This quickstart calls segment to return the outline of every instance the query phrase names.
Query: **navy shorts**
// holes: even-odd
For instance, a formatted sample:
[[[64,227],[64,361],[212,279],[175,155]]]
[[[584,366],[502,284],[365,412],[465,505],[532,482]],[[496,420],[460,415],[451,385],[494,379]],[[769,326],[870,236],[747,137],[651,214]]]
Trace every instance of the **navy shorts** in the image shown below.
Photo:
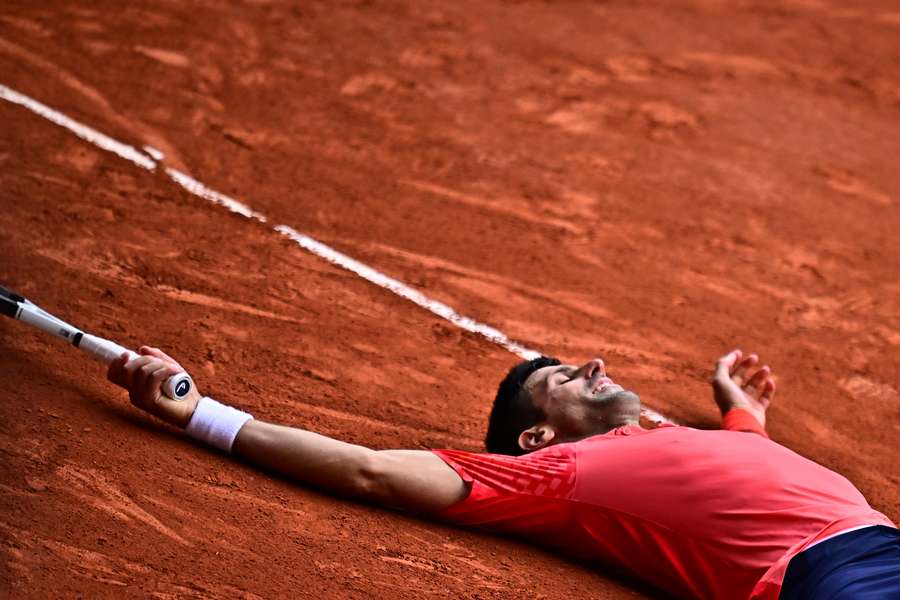
[[[788,566],[780,595],[780,600],[893,600],[900,599],[900,529],[879,525],[845,533],[815,545],[792,558]]]

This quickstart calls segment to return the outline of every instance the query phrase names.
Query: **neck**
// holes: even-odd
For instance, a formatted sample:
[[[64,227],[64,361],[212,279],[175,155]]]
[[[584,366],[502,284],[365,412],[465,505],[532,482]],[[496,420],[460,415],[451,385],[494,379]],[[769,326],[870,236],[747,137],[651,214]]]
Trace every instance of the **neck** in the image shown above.
[[[639,425],[640,407],[640,401],[638,395],[631,393],[627,393],[616,399],[619,401],[605,407],[602,413],[596,416],[600,417],[595,421],[594,433],[592,435],[606,433],[620,427],[628,425]]]
[[[604,421],[603,425],[597,433],[600,434],[606,433],[620,427],[628,425],[639,425],[639,418],[630,415],[626,415],[619,415],[615,418],[611,418]]]
[[[639,425],[639,416],[634,416],[629,414],[627,415],[622,415],[621,418],[617,419],[615,423],[611,424],[610,430],[623,426],[628,425]]]
[[[561,435],[556,438],[555,443],[573,442],[590,437],[607,433],[617,428],[628,425],[639,425],[639,417],[629,413],[621,412],[623,413],[607,414],[602,418],[593,422],[592,425],[572,431],[567,435]]]

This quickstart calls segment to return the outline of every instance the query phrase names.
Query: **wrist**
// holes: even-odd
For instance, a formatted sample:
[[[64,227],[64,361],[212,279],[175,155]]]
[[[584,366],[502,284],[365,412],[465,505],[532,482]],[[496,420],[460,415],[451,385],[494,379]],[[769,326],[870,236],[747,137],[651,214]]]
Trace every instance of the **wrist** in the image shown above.
[[[767,438],[769,437],[764,427],[752,412],[741,406],[734,406],[723,415],[722,423],[723,429],[734,431],[739,431],[757,433]]]
[[[191,420],[202,397],[200,393],[193,391],[188,397],[181,401],[173,401],[168,403],[167,410],[161,414],[157,414],[158,417],[183,430],[187,427]]]
[[[750,411],[750,407],[749,403],[736,401],[731,401],[726,404],[719,406],[721,415],[723,418],[730,412],[734,410],[739,410]]]
[[[185,427],[185,432],[190,436],[230,454],[235,439],[239,431],[247,422],[254,418],[250,414],[219,402],[209,397],[201,397],[197,404]]]

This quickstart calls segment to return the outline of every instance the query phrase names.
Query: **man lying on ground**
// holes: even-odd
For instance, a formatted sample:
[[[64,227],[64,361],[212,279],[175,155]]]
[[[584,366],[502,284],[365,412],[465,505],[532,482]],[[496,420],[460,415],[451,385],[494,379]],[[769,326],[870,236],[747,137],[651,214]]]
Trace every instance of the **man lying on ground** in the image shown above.
[[[434,517],[453,523],[521,536],[577,558],[620,567],[666,591],[685,598],[819,598],[850,599],[900,598],[900,534],[887,517],[872,509],[850,481],[770,440],[764,429],[766,410],[776,391],[769,367],[757,368],[759,357],[736,350],[718,359],[712,383],[715,400],[723,416],[723,430],[709,431],[667,424],[648,431],[639,426],[640,398],[610,380],[599,358],[577,367],[544,357],[514,366],[500,385],[490,417],[485,454],[453,450],[373,450],[302,430],[268,423],[194,392],[186,401],[173,401],[161,394],[161,383],[183,368],[157,348],[142,347],[140,357],[129,362],[125,356],[110,366],[109,379],[129,390],[131,403],[213,446],[320,490]]]

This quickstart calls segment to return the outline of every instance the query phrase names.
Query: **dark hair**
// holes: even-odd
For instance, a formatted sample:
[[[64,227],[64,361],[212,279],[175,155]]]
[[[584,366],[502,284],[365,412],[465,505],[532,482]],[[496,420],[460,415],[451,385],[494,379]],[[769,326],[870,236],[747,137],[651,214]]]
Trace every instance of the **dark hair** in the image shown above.
[[[518,456],[526,452],[518,445],[518,439],[521,433],[546,418],[545,414],[534,405],[530,396],[523,388],[525,382],[531,374],[542,368],[561,364],[557,358],[542,356],[535,359],[521,362],[510,370],[499,386],[490,416],[485,443],[488,452]]]

